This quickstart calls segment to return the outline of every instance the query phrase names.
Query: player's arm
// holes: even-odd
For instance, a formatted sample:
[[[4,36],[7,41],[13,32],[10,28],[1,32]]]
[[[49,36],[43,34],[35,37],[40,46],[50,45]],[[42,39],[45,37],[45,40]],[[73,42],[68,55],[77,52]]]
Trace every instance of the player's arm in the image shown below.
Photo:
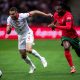
[[[6,32],[8,34],[12,33],[11,32],[11,26],[9,25],[7,25]]]
[[[73,20],[71,16],[68,16],[66,19],[66,25],[64,26],[56,25],[55,27],[59,29],[68,30],[70,30],[71,29]]]
[[[50,27],[51,27],[53,31],[56,27],[56,25],[58,25],[56,18],[56,13],[54,13],[53,17],[52,15],[53,21],[52,23],[47,26]]]
[[[47,26],[50,27],[52,28],[53,31],[56,27],[57,29],[66,30],[70,30],[72,25],[72,22],[70,20],[69,22],[67,21],[65,26],[60,26],[57,22],[57,24],[52,23],[49,25]]]
[[[10,33],[11,33],[11,26],[9,25],[8,24],[6,28],[6,32],[5,39],[7,39],[8,38]]]
[[[7,25],[6,30],[6,34],[10,34],[11,32],[12,25],[11,24],[11,20],[10,15],[7,19]]]
[[[70,30],[72,25],[72,22],[68,21],[70,22],[66,22],[66,26],[54,26],[59,29]]]
[[[51,13],[47,14],[43,12],[36,10],[29,12],[30,16],[41,15],[41,16],[52,17],[53,15]]]
[[[56,27],[57,22],[56,19],[54,17],[53,15],[53,17],[54,19],[52,23],[47,26],[52,28],[53,31]]]
[[[6,33],[5,38],[7,39],[8,38],[10,33],[11,33],[11,25],[10,20],[11,22],[10,17],[7,18],[7,22]]]
[[[53,31],[55,29],[56,25],[54,23],[53,21],[52,23],[47,26],[52,28]]]

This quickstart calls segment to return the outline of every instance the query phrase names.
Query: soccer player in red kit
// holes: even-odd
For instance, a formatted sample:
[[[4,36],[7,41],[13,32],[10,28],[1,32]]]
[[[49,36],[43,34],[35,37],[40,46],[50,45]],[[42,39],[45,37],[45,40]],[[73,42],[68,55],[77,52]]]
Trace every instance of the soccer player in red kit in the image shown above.
[[[75,67],[73,63],[71,54],[70,49],[71,45],[72,47],[75,51],[78,56],[80,57],[80,52],[79,41],[78,36],[74,28],[74,22],[73,17],[70,11],[69,7],[62,3],[61,3],[55,7],[56,12],[55,12],[53,16],[54,20],[49,26],[50,27],[52,27],[52,29],[56,29],[54,28],[62,30],[62,35],[61,42],[62,40],[62,45],[64,48],[64,54],[66,58],[68,63],[71,68],[70,72],[73,73],[77,72],[76,71]]]

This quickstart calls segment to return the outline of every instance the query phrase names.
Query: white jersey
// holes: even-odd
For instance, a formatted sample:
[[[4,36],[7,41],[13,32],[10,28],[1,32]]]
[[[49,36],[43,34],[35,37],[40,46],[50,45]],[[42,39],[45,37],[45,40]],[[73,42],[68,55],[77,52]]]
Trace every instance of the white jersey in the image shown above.
[[[18,35],[21,35],[25,33],[26,32],[32,32],[32,31],[29,27],[27,21],[28,16],[29,18],[29,13],[19,13],[19,16],[17,20],[11,20],[13,19],[9,16],[7,19],[7,25],[11,25],[10,26],[15,28],[15,32],[16,31]]]

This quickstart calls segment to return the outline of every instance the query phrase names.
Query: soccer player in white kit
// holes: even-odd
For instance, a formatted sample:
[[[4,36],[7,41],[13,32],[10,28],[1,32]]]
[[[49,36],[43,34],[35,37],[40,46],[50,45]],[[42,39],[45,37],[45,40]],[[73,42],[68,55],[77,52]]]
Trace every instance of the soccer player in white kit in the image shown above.
[[[22,58],[26,63],[30,65],[30,68],[29,73],[33,73],[36,68],[36,67],[28,56],[27,54],[29,53],[38,58],[38,60],[39,58],[44,68],[47,67],[47,62],[45,58],[40,55],[37,51],[32,48],[33,42],[34,44],[34,39],[33,32],[28,25],[27,20],[27,19],[29,16],[40,15],[48,17],[49,15],[49,17],[53,15],[49,14],[47,14],[40,11],[35,10],[27,13],[18,13],[17,9],[14,7],[12,7],[9,11],[10,16],[7,18],[7,29],[6,27],[7,34],[10,34],[12,26],[13,28],[14,26],[16,33],[17,31],[18,37],[18,48]]]

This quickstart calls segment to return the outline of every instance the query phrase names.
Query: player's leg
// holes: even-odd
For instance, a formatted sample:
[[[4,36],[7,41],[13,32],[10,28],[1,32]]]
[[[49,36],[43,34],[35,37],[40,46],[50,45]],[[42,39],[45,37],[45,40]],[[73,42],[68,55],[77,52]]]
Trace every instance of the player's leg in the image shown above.
[[[75,50],[75,51],[78,57],[80,57],[80,48],[76,49]]]
[[[32,48],[34,40],[33,34],[28,34],[26,40],[26,48],[27,52],[28,52],[39,59],[40,59],[40,60],[45,68],[46,66],[47,68],[47,63],[46,59],[39,54],[36,50]]]
[[[64,54],[67,60],[70,67],[71,67],[71,71],[69,72],[73,73],[76,72],[72,59],[72,58],[70,50],[70,45],[69,41],[63,41],[64,50]]]
[[[78,38],[74,38],[76,39],[72,39],[71,42],[72,47],[75,51],[78,57],[80,57],[80,42]]]
[[[32,62],[28,57],[26,54],[26,50],[25,49],[23,50],[19,50],[20,53],[22,58],[25,62],[31,66],[32,66],[33,63]]]
[[[19,50],[20,53],[22,58],[26,63],[30,65],[30,69],[29,73],[33,73],[36,68],[32,61],[31,60],[26,54],[26,50],[25,49],[23,50]]]
[[[22,58],[26,63],[30,65],[30,69],[29,73],[33,73],[35,69],[35,65],[32,63],[31,59],[27,56],[26,49],[26,41],[24,37],[25,36],[20,36],[22,35],[18,36],[18,48]]]
[[[75,40],[75,45],[73,42],[73,46],[72,44],[74,50],[75,50],[76,53],[79,58],[80,56],[80,41],[79,40]]]
[[[39,59],[40,59],[41,62],[44,68],[47,67],[47,62],[45,58],[46,57],[41,56],[35,49],[32,49],[32,55],[33,55]]]
[[[31,43],[27,43],[27,49],[26,47],[27,51],[28,52],[39,59],[40,59],[41,62],[44,68],[47,67],[47,62],[45,58],[39,54],[36,50],[32,49],[32,44]]]

